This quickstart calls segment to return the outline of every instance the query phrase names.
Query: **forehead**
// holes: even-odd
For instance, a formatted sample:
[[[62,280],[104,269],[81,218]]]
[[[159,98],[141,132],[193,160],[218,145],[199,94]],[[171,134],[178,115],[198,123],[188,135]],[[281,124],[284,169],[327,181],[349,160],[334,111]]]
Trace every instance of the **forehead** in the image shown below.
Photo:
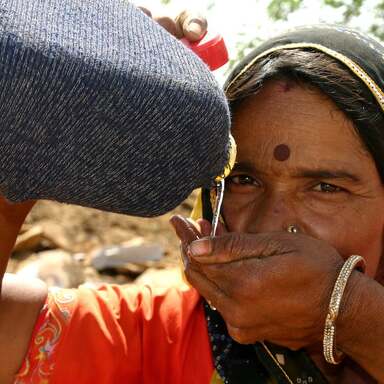
[[[319,161],[339,161],[347,163],[369,159],[373,161],[365,149],[351,122],[328,97],[316,89],[300,85],[288,86],[283,81],[271,81],[264,86],[259,93],[244,100],[236,109],[234,113],[233,130],[239,149],[239,157],[272,156],[276,146],[283,144],[288,145],[292,153],[293,161],[309,162],[313,160]]]

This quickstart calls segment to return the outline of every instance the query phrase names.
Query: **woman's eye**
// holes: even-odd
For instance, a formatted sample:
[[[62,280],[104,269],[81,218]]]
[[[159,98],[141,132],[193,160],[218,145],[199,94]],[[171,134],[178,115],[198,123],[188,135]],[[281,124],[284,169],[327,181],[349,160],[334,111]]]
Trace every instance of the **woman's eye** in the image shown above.
[[[245,185],[249,186],[255,185],[253,186],[258,186],[258,184],[256,180],[251,177],[247,175],[237,175],[229,177],[229,182],[236,185]]]
[[[317,184],[314,188],[315,191],[319,192],[332,193],[339,192],[343,191],[343,189],[334,185],[327,183],[322,182],[322,183]]]

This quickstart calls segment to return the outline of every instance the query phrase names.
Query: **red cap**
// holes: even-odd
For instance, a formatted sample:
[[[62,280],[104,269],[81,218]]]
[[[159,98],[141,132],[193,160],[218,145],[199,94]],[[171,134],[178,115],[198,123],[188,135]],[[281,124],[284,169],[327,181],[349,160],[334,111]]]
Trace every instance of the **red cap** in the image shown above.
[[[196,42],[191,42],[184,38],[180,40],[200,57],[205,63],[209,66],[210,70],[215,70],[221,67],[227,63],[229,59],[228,57],[228,53],[223,37],[219,35],[210,35],[207,33],[202,39]]]

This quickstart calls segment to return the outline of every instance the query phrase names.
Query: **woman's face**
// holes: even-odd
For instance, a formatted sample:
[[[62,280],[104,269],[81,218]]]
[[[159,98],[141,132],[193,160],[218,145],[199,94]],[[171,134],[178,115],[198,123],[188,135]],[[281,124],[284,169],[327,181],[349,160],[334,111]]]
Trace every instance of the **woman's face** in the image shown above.
[[[372,158],[364,148],[351,123],[332,101],[316,89],[280,81],[271,81],[256,95],[244,100],[235,110],[233,131],[238,147],[237,163],[227,182],[223,210],[223,216],[230,231],[254,233],[286,230],[289,225],[296,225],[301,232],[326,241],[335,247],[344,258],[354,253],[364,256],[367,262],[367,272],[371,277],[376,275],[383,250],[384,206],[384,189]]]

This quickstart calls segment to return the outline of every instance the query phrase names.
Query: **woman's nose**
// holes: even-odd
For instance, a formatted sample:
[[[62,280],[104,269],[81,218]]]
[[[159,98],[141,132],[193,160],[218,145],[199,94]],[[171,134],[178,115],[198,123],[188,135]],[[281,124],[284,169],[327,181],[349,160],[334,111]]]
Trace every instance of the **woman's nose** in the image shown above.
[[[252,209],[249,216],[247,225],[248,227],[246,231],[250,233],[274,232],[277,231],[288,231],[295,232],[302,231],[301,221],[296,208],[294,201],[289,197],[276,194],[272,194],[267,196]]]

